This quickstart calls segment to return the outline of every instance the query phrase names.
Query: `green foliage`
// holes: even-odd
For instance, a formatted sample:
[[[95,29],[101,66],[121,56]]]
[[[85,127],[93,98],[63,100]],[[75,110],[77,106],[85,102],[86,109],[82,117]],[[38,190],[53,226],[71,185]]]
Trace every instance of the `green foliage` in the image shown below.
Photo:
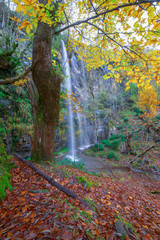
[[[69,159],[70,158],[65,157],[64,159],[56,159],[56,164],[58,165],[67,166],[71,166],[78,169],[83,170],[87,170],[84,168],[85,164],[84,163],[76,162],[77,161],[74,162]]]
[[[29,94],[25,88],[24,86],[16,86],[10,85],[8,86],[0,86],[0,135],[1,139],[4,139],[7,135],[11,135],[12,137],[13,142],[12,149],[14,149],[16,143],[19,139],[19,138],[22,134],[26,133],[30,135],[32,134],[32,115],[31,104],[29,98]]]
[[[79,176],[81,177],[77,177],[77,178],[79,182],[80,183],[84,185],[86,185],[87,188],[89,188],[93,186],[97,186],[98,185],[93,182],[88,181],[84,176]]]
[[[123,126],[120,124],[121,125],[117,126],[118,131],[119,130],[123,129]]]
[[[105,145],[106,141],[107,142],[109,141],[106,139],[104,139],[100,142]]]
[[[143,114],[144,112],[139,109],[140,108],[134,107],[133,110],[135,112],[138,114]]]
[[[120,138],[122,136],[119,134],[115,135],[113,135],[108,139],[110,140],[114,140]]]
[[[68,152],[70,150],[67,148],[63,148],[59,151],[53,153],[56,155],[59,155],[60,153],[64,154]]]
[[[5,189],[10,188],[8,189],[12,189],[10,182],[10,170],[12,166],[13,165],[9,162],[9,158],[11,157],[8,157],[6,152],[4,144],[1,141],[0,146],[0,200],[4,199],[6,195],[5,190]]]
[[[96,151],[92,148],[88,148],[90,149],[85,150],[85,154],[88,155],[96,157],[104,157],[102,158],[106,157],[107,153],[106,151]]]
[[[104,147],[102,143],[99,143],[99,151],[103,151],[104,149]],[[91,148],[93,149],[91,150],[98,151],[98,147],[96,143],[93,148]]]
[[[126,140],[126,136],[125,135],[121,135],[121,142],[125,142]]]
[[[115,141],[110,141],[109,147],[114,150],[117,150],[119,146],[120,142],[120,140],[113,140]]]
[[[160,115],[158,115],[154,118],[157,120],[160,120]]]
[[[123,120],[124,122],[128,122],[128,118],[126,116]]]
[[[108,139],[110,140],[103,139],[101,142],[106,146],[104,147],[108,147],[114,150],[117,150],[121,141],[124,142],[126,140],[126,136],[124,135],[118,134],[117,135],[113,135]]]
[[[10,188],[8,189],[12,189],[10,182],[10,174],[6,172],[6,173],[3,174],[0,178],[0,200],[3,200],[5,197],[6,196],[5,189]]]
[[[134,111],[135,110],[131,111],[127,109],[123,111],[121,111],[120,116],[120,117],[125,118],[125,117],[129,118],[131,116],[135,116],[136,115]]]
[[[114,159],[118,161],[119,160],[115,153],[113,152],[115,151],[110,151],[108,154],[107,158],[110,159]]]
[[[104,150],[104,147],[102,143],[99,143],[99,150],[102,151]]]

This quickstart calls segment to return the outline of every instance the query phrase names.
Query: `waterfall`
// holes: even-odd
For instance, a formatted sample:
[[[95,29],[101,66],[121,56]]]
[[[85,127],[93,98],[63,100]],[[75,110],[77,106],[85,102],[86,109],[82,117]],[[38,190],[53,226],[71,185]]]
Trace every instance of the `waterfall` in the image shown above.
[[[75,136],[74,122],[74,118],[72,108],[72,104],[70,98],[67,99],[68,103],[68,115],[69,133],[69,147],[71,150],[71,154],[73,157],[76,153]],[[64,43],[62,40],[62,52],[63,60],[62,62],[64,71],[65,79],[65,86],[68,91],[69,94],[72,94],[72,88],[71,79],[70,70],[69,61],[66,48]]]
[[[78,122],[79,134],[79,147],[82,147],[83,145],[83,139],[82,126],[82,118],[81,113],[78,112],[78,106],[77,109],[77,118]]]
[[[88,100],[87,89],[86,77],[84,63],[82,58],[79,62],[77,59],[77,58],[73,52],[71,59],[71,72],[72,80],[76,89],[77,93],[78,100],[82,103],[81,104],[82,109],[86,109],[88,107],[87,104]],[[79,149],[83,149],[89,146],[90,145],[90,141],[88,135],[88,131],[89,129],[87,121],[84,113],[78,111],[78,107],[77,105],[76,113],[78,122],[77,126],[78,130],[78,136],[77,141],[78,139],[78,145]]]
[[[88,98],[87,85],[86,76],[84,62],[82,58],[81,57],[80,63],[81,61],[81,71],[83,83],[83,87],[84,99],[84,108],[87,109],[88,109]],[[86,147],[90,146],[90,140],[89,135],[91,130],[90,126],[87,121],[85,114],[84,113],[82,117],[84,129],[83,132],[84,130],[84,137],[83,146]]]

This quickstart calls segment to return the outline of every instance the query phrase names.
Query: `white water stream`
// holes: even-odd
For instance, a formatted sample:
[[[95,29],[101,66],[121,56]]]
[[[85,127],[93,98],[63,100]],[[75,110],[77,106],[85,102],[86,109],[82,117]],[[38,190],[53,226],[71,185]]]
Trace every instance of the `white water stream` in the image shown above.
[[[73,159],[76,153],[75,137],[74,122],[74,118],[72,108],[72,103],[70,99],[70,98],[67,99],[68,103],[68,116],[69,134],[69,148],[71,149],[70,158]],[[72,94],[72,88],[71,79],[70,70],[69,61],[66,48],[64,43],[62,40],[62,50],[63,62],[63,66],[65,78],[65,86],[68,91],[68,94]]]

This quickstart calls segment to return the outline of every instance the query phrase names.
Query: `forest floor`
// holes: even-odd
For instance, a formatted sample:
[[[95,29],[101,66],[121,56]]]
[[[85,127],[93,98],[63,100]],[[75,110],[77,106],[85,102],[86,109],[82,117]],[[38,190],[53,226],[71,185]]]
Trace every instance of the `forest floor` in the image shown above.
[[[84,207],[80,202],[69,197],[51,185],[25,164],[14,158],[15,166],[12,170],[12,183],[13,191],[7,190],[7,196],[0,204],[0,240],[20,239],[33,240],[45,239],[76,240],[95,239],[100,240],[137,239],[148,240],[152,239],[156,240],[160,240],[160,196],[158,193],[160,190],[160,182],[143,174],[136,173],[132,171],[128,172],[121,172],[117,173],[115,178],[104,173],[100,173],[93,175],[69,166],[58,166],[54,167],[48,166],[39,167],[47,174],[55,179],[59,183],[73,191],[87,202],[89,207]],[[121,228],[120,232],[117,226]]]

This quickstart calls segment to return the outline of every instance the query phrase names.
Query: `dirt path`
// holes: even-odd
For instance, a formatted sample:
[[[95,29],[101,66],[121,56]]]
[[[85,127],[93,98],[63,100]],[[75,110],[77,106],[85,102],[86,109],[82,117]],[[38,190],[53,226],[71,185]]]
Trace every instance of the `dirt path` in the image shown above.
[[[85,164],[85,168],[90,172],[95,172],[99,173],[100,172],[104,172],[108,174],[112,174],[111,173],[106,160],[102,158],[95,157],[86,155],[83,153],[81,153],[77,156],[80,162]],[[127,167],[121,166],[114,166],[114,167],[109,164],[110,168],[111,167],[113,172],[128,172],[131,170]]]

